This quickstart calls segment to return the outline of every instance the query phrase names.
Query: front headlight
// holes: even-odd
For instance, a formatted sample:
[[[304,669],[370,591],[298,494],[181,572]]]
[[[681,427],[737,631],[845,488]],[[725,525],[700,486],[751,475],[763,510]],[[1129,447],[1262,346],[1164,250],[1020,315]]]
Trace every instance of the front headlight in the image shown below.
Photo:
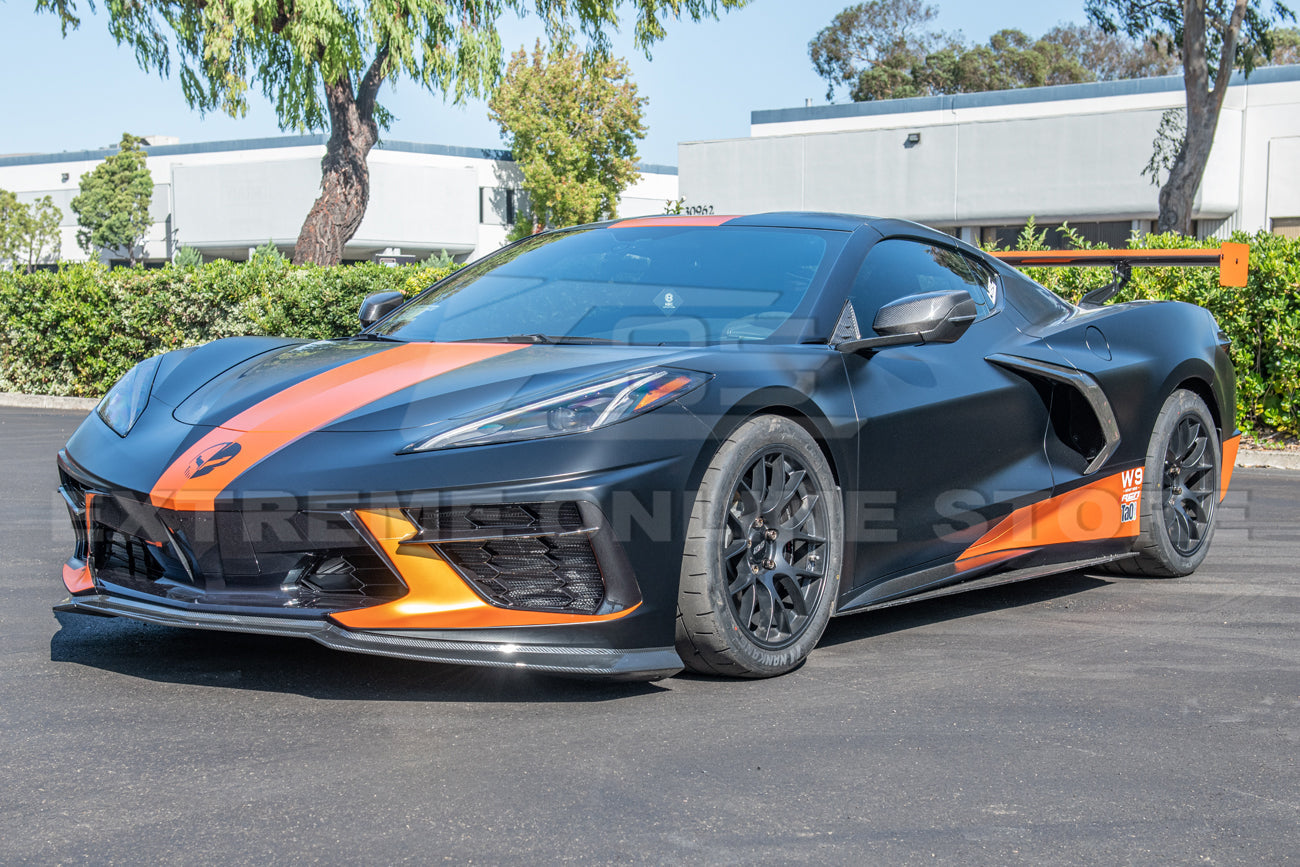
[[[659,369],[628,374],[498,412],[490,416],[440,432],[415,442],[403,449],[404,453],[550,437],[585,432],[610,425],[651,410],[690,392],[712,377],[705,374],[686,370]]]
[[[137,364],[117,381],[97,406],[96,411],[100,418],[120,436],[125,437],[141,415],[147,405],[159,364],[162,356],[155,356]]]

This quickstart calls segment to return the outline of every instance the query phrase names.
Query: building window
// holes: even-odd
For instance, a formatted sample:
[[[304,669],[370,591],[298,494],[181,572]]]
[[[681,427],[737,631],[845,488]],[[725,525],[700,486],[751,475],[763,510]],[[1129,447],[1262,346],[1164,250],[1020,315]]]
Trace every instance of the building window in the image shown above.
[[[1292,239],[1300,239],[1300,217],[1288,217],[1284,218],[1273,218],[1271,221],[1271,233]]]
[[[1129,240],[1133,225],[1131,220],[1115,221],[1068,223],[1069,227],[1091,244],[1111,248],[1124,248]],[[994,244],[1002,248],[1014,248],[1026,224],[1017,224],[981,227],[980,240],[982,246],[988,247]],[[1061,232],[1062,223],[1036,223],[1036,232],[1048,231],[1043,243],[1050,249],[1065,249],[1070,246]]]
[[[481,224],[488,225],[506,226],[513,225],[516,219],[522,192],[511,188],[489,187],[480,187],[479,220]]]

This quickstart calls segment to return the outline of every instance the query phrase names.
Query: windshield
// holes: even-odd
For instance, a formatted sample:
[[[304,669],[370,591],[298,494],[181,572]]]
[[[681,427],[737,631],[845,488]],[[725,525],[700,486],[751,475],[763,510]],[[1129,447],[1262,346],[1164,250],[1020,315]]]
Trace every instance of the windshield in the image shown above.
[[[457,273],[374,329],[373,333],[411,340],[448,342],[516,338],[543,342],[604,342],[646,344],[699,344],[766,339],[801,309],[812,286],[821,282],[849,235],[840,232],[762,227],[637,226],[580,230],[532,237]]]

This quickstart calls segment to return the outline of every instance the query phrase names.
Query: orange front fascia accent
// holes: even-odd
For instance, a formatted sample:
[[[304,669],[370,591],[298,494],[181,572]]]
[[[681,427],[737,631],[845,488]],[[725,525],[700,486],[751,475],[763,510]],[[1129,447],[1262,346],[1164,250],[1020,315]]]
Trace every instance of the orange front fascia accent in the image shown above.
[[[156,508],[190,511],[211,511],[217,495],[250,467],[303,436],[381,398],[441,374],[492,357],[525,348],[521,345],[408,343],[352,361],[302,381],[249,408],[200,439],[167,468],[152,489],[149,499]],[[228,443],[238,445],[237,455],[201,476],[191,477],[196,459],[202,453]]]
[[[86,563],[75,569],[69,564],[65,564],[62,573],[63,582],[70,593],[75,595],[87,592],[94,588],[93,580],[91,576],[89,567]]]
[[[1015,510],[969,547],[957,560],[958,568],[972,568],[963,564],[1001,552],[1015,552],[1050,545],[1132,537],[1138,535],[1140,513],[1143,469],[1137,468],[1112,475],[1054,497]]]
[[[1234,469],[1239,450],[1241,436],[1239,434],[1222,443],[1221,481],[1220,502],[1225,498]]]
[[[684,226],[703,226],[707,227],[718,226],[731,220],[736,219],[738,215],[709,215],[699,216],[665,215],[628,219],[613,224],[608,228],[661,227]]]
[[[357,510],[356,516],[382,550],[386,558],[407,585],[409,591],[405,597],[385,604],[330,615],[330,619],[346,627],[361,629],[447,628],[451,629],[591,623],[618,619],[631,613],[637,606],[607,615],[572,615],[557,613],[520,611],[496,607],[484,601],[447,562],[441,559],[427,543],[405,544],[417,530],[397,509]]]

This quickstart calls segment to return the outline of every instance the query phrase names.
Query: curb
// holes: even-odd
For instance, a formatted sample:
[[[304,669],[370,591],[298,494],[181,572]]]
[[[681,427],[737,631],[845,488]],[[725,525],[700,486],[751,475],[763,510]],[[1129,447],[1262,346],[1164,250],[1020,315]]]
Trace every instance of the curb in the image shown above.
[[[1263,449],[1240,449],[1236,461],[1236,467],[1266,468],[1292,470],[1300,470],[1300,451],[1267,450]]]
[[[94,398],[83,398],[47,395],[0,392],[0,407],[39,409],[70,410],[80,410],[88,412],[94,409],[100,401]]]
[[[0,392],[0,408],[23,408],[90,412],[98,405],[98,399],[84,398]],[[1239,449],[1235,465],[1239,467],[1279,469],[1300,471],[1300,451],[1249,449]]]

